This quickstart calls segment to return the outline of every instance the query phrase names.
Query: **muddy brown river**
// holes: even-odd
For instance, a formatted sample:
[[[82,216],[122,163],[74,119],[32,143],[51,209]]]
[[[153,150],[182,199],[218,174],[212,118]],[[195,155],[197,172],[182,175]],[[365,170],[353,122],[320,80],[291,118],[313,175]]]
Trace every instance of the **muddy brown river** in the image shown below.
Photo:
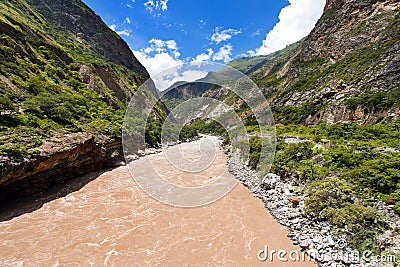
[[[297,249],[287,236],[287,231],[273,219],[260,200],[256,198],[241,184],[236,185],[230,193],[211,204],[188,208],[184,208],[167,205],[150,196],[140,188],[132,177],[128,167],[124,166],[103,173],[99,175],[91,174],[84,176],[90,181],[78,190],[44,203],[41,207],[8,220],[0,222],[0,266],[202,266],[316,266],[312,261],[298,262],[279,260],[275,253],[272,260],[261,262],[256,255],[267,246],[269,250],[283,250],[289,252]],[[202,156],[213,158],[212,163],[203,170],[195,173],[185,172],[177,168],[171,167],[171,161],[162,153],[146,156],[153,166],[143,164],[139,172],[147,174],[147,168],[156,168],[165,178],[184,185],[207,184],[226,171],[227,158],[221,149],[217,148],[212,156],[199,153],[199,141],[178,145],[184,159],[193,161]],[[213,143],[218,144],[218,139],[209,137]]]

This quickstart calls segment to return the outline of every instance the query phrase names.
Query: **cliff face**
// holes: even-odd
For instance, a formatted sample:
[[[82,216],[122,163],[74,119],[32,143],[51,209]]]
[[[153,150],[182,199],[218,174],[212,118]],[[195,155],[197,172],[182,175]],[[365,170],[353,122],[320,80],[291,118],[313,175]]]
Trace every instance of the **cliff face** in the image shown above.
[[[274,99],[271,105],[278,122],[312,124],[322,121],[329,123],[349,122],[366,123],[374,123],[399,118],[400,80],[400,3],[395,0],[365,0],[360,1],[328,0],[323,14],[310,35],[303,40],[299,44],[267,56],[241,59],[231,63],[232,66],[244,71],[262,88],[268,98]]]
[[[46,141],[40,146],[41,153],[33,159],[22,162],[18,164],[8,164],[2,168],[2,175],[0,181],[0,193],[1,199],[14,198],[20,196],[27,196],[47,188],[53,184],[65,180],[81,176],[89,172],[97,171],[102,168],[111,167],[120,164],[120,160],[119,156],[121,143],[119,140],[110,141],[103,144],[97,143],[91,134],[85,133],[72,133],[56,137],[51,141]]]
[[[288,93],[276,102],[278,106],[317,106],[305,119],[305,123],[315,123],[322,121],[330,123],[347,122],[370,123],[399,118],[398,112],[400,89],[400,35],[399,2],[390,0],[371,0],[369,1],[328,1],[323,15],[310,35],[305,39],[295,60],[296,64],[291,66],[288,72],[288,81],[285,85],[284,93]],[[307,87],[296,88],[302,82],[309,83]]]
[[[97,15],[80,0],[29,0],[26,2],[33,7],[50,23],[63,32],[67,32],[74,36],[78,41],[87,46],[99,56],[104,58],[108,61],[121,65],[133,70],[139,74],[139,79],[141,83],[145,82],[150,77],[146,69],[140,64],[131,51],[125,41],[113,31],[108,28],[98,15]]]
[[[34,193],[58,181],[118,163],[122,159],[121,136],[121,126],[127,104],[138,87],[149,78],[148,72],[136,59],[126,43],[103,23],[85,4],[77,0],[12,0],[0,2],[0,191],[0,199]],[[162,119],[167,111],[161,103],[154,117]],[[147,97],[157,94],[154,87],[148,86],[151,92]]]
[[[315,58],[321,58],[335,62],[343,58],[350,53],[362,48],[370,44],[383,44],[398,37],[396,29],[400,23],[392,20],[396,16],[395,12],[399,5],[398,1],[394,0],[372,0],[358,1],[352,0],[348,1],[336,0],[328,0],[323,15],[313,30],[303,44],[300,56],[303,60],[309,60]]]

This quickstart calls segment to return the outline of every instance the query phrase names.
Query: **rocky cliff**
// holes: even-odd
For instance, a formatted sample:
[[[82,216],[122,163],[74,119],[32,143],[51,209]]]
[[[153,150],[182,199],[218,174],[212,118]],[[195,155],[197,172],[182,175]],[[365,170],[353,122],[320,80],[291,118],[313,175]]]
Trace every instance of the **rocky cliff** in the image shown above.
[[[0,169],[0,199],[35,193],[58,181],[118,163],[122,156],[121,139],[121,126],[128,101],[140,85],[150,77],[147,71],[136,59],[126,43],[103,23],[101,19],[83,3],[77,0],[11,0],[0,2]],[[161,103],[159,108],[155,110],[155,118],[162,119],[165,115],[166,109]],[[154,87],[148,86],[153,96],[157,94]]]
[[[236,60],[230,64],[249,75],[263,90],[268,98],[273,99],[271,106],[275,112],[277,121],[285,123],[292,123],[315,124],[322,121],[329,123],[349,122],[366,123],[374,123],[399,118],[400,78],[400,3],[395,0],[376,0],[354,1],[328,0],[323,14],[310,35],[300,42],[274,54]]]
[[[115,32],[111,31],[98,15],[97,15],[80,0],[72,0],[68,1],[62,0],[29,0],[26,2],[33,7],[50,23],[60,30],[69,33],[73,36],[82,44],[87,46],[98,55],[106,59],[107,61],[122,65],[130,69],[134,69],[141,83],[145,82],[150,77],[146,69],[140,64],[131,51],[125,41],[119,36]]]
[[[349,54],[371,44],[383,44],[398,38],[398,30],[399,24],[398,17],[398,11],[399,3],[395,0],[377,0],[355,1],[328,0],[323,15],[314,29],[302,45],[300,56],[303,60],[308,60],[316,58],[322,58],[334,62],[344,58]]]

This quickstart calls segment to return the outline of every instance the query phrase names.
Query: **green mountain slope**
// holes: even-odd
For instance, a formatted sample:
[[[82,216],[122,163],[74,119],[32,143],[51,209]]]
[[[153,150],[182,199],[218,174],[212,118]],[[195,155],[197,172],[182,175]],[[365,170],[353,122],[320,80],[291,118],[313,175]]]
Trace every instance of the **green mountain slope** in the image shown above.
[[[400,11],[398,1],[328,1],[323,15],[311,33],[293,53],[287,52],[280,55],[281,60],[270,60],[271,65],[268,71],[260,76],[257,71],[250,74],[257,84],[264,90],[266,95],[274,98],[272,104],[278,121],[311,124],[315,124],[321,121],[332,123],[346,122],[369,123],[398,118],[400,90]]]
[[[249,57],[241,58],[235,60],[229,63],[229,67],[230,66],[237,69],[247,75],[250,75],[254,77],[259,77],[261,78],[266,76],[270,73],[275,73],[277,69],[281,68],[290,61],[291,58],[298,53],[301,44],[303,41],[302,39],[301,41],[294,43],[281,50],[268,55],[262,56]]]
[[[113,163],[122,156],[121,145],[121,126],[127,103],[137,88],[149,78],[147,71],[136,59],[127,45],[117,34],[112,31],[81,1],[25,0],[0,1],[0,133],[0,198],[31,193],[46,187],[55,180],[60,180],[94,170]],[[164,118],[166,109],[161,105],[156,110],[156,118]],[[151,94],[157,94],[154,88]]]

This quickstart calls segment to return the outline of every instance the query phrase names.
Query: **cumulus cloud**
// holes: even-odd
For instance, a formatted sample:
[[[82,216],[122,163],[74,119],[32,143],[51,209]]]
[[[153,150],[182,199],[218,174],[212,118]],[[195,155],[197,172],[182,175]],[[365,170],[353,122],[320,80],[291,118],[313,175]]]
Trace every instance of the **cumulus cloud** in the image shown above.
[[[154,76],[160,72],[166,69],[183,63],[183,61],[179,59],[180,55],[177,45],[175,40],[168,40],[164,41],[159,39],[152,38],[149,42],[149,46],[145,48],[135,51],[133,51],[135,55],[138,59],[146,68],[149,72],[151,76]]]
[[[231,61],[231,57],[233,48],[232,45],[224,45],[224,46],[220,48],[218,52],[214,54],[213,59],[213,60],[218,61],[222,61],[225,63],[229,63],[227,62]]]
[[[239,34],[242,32],[239,30],[231,29],[231,28],[223,30],[222,31],[220,27],[216,27],[211,37],[211,41],[217,44],[230,39],[234,36]]]
[[[110,27],[109,28],[114,31],[119,35],[121,35],[130,36],[131,32],[132,31],[127,29],[121,30],[117,30],[117,25],[113,24],[108,26]]]
[[[210,47],[208,50],[207,48],[207,53],[202,53],[198,55],[193,59],[192,59],[191,63],[194,64],[198,64],[204,62],[210,61],[214,52]]]
[[[180,73],[171,73],[167,75],[163,75],[162,77],[158,74],[166,70],[183,64],[183,60],[180,59],[180,53],[177,44],[175,40],[162,40],[154,38],[149,41],[149,46],[147,47],[133,52],[137,58],[145,67],[149,72],[150,76],[158,79],[154,79],[155,84],[159,90],[164,90],[168,88],[174,81],[174,77],[178,77]]]
[[[217,61],[222,61],[226,63],[230,61],[233,49],[232,45],[225,45],[219,48],[219,51],[215,53],[211,48],[207,49],[206,52],[199,54],[192,58],[181,59],[181,53],[179,52],[179,48],[175,40],[162,40],[154,38],[148,42],[148,46],[133,52],[136,57],[144,66],[149,72],[155,83],[157,88],[161,91],[168,89],[173,84],[178,81],[184,81],[191,82],[206,76],[208,72],[202,71],[201,67],[203,62],[208,62],[212,60]],[[183,67],[185,63],[189,63],[190,68]]]
[[[326,3],[326,0],[289,0],[289,5],[282,9],[279,15],[279,21],[267,35],[261,47],[257,48],[256,51],[250,51],[250,54],[265,55],[283,49],[288,45],[298,41],[309,34],[314,27],[316,23],[323,13],[323,9]]]
[[[162,11],[164,11],[163,12],[168,10],[168,4],[169,0],[159,0],[161,1],[155,0],[157,1],[152,0],[148,0],[148,1],[144,3],[144,5],[147,11],[152,14],[157,11],[157,12]],[[159,16],[159,13],[158,14]]]

